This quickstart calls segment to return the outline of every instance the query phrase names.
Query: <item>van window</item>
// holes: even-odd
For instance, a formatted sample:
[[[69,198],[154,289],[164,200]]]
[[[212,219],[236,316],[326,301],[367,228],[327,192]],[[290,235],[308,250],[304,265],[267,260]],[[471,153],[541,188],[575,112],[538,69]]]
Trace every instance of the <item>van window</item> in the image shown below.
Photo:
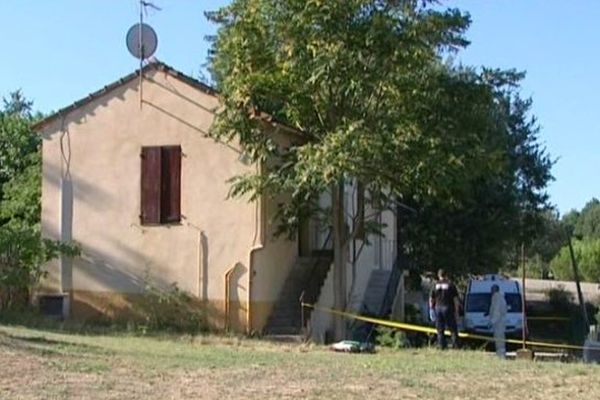
[[[491,298],[491,293],[471,293],[467,295],[466,312],[478,312],[487,313],[489,310]],[[514,313],[522,311],[522,303],[521,297],[519,293],[505,293],[505,300],[506,298],[508,312]]]
[[[521,295],[518,293],[505,293],[505,300],[506,298],[508,312],[516,313],[517,312],[522,312],[522,302]]]

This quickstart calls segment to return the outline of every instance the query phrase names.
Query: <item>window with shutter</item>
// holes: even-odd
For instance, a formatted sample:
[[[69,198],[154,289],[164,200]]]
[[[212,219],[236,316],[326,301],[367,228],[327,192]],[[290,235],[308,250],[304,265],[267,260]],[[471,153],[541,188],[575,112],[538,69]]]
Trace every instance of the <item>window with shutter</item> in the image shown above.
[[[180,206],[181,190],[181,146],[155,146],[153,147],[142,147],[141,156],[141,209],[140,220],[142,225],[154,225],[179,222],[181,218]]]
[[[162,171],[161,175],[162,179],[161,190],[161,222],[166,223],[180,222],[180,192],[181,170],[181,148],[177,146],[162,147]]]
[[[143,147],[141,154],[141,213],[140,217],[142,225],[160,224],[161,203],[160,205],[161,195],[161,175],[162,171],[161,164],[161,151],[160,147]]]

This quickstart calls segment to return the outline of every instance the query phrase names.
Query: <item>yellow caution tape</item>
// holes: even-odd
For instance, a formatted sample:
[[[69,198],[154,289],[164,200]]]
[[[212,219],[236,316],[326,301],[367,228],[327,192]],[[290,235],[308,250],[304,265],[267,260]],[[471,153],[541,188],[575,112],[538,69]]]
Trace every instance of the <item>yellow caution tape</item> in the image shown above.
[[[437,334],[437,329],[430,327],[394,321],[362,316],[357,314],[345,312],[333,309],[321,307],[306,303],[301,303],[301,307],[306,307],[336,315],[361,321],[397,329],[423,333],[432,334]],[[525,341],[525,344],[531,346],[563,349],[576,350],[583,350],[585,347],[569,344],[553,343],[534,341]],[[467,338],[495,342],[494,338],[488,336],[459,332],[459,338]],[[518,344],[523,345],[523,340],[511,339],[505,339],[505,343]],[[446,330],[445,335],[450,336],[450,331]],[[600,349],[590,349],[593,350],[600,350]]]

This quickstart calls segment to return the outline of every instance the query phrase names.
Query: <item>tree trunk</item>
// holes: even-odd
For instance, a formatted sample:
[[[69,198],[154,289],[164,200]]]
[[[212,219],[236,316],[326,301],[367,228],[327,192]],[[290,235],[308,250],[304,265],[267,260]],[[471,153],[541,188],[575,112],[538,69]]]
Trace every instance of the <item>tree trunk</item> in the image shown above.
[[[344,202],[344,183],[342,179],[332,187],[333,236],[333,247],[334,255],[333,276],[334,304],[333,309],[341,311],[345,311],[346,307],[346,294],[347,235],[345,223]],[[334,339],[337,341],[345,339],[346,327],[344,318],[338,315],[334,315]]]

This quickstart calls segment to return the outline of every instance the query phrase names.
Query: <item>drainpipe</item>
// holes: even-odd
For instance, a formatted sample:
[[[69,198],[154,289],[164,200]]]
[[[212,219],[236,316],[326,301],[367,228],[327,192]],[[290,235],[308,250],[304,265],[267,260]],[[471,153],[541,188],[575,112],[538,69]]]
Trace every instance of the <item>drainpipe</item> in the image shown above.
[[[250,252],[249,256],[248,281],[248,303],[246,317],[246,332],[249,336],[253,331],[252,322],[252,316],[253,318],[252,309],[253,309],[252,302],[252,293],[253,277],[255,273],[254,264],[254,256],[257,250],[263,249],[261,245],[253,248]]]
[[[231,276],[237,265],[236,263],[234,266],[227,270],[224,277],[225,283],[225,315],[224,328],[227,332],[230,328],[230,284]]]
[[[265,214],[264,210],[265,204],[262,194],[256,201],[255,210],[255,226],[254,235],[252,243],[253,246],[249,253],[248,274],[248,279],[246,325],[246,333],[251,334],[253,330],[252,322],[253,314],[252,296],[253,278],[256,272],[254,260],[256,252],[264,247],[264,225],[263,217]],[[256,174],[262,174],[263,172],[262,163],[259,163],[256,168]]]

